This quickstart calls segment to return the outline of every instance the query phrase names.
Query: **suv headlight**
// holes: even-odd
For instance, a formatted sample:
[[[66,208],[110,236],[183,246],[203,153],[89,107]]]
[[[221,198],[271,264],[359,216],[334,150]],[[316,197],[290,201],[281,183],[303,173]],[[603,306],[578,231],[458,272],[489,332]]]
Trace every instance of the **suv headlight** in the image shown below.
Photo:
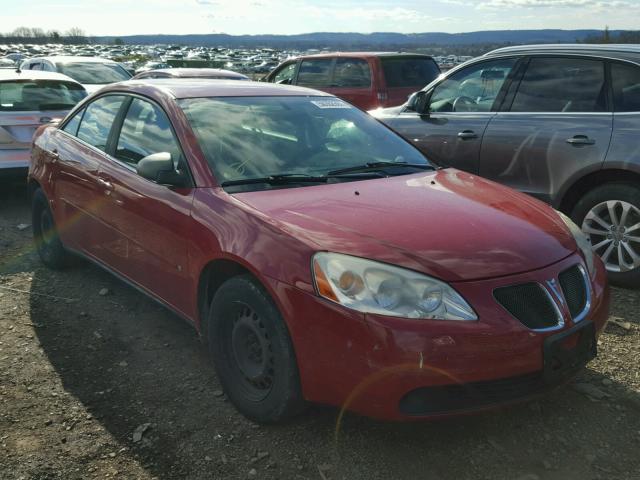
[[[449,320],[477,320],[476,314],[464,299],[451,287],[445,283],[427,276],[405,269],[369,260],[342,254],[320,252],[313,256],[313,271],[316,290],[324,298],[361,312],[409,318]]]
[[[566,215],[561,212],[556,210],[556,211],[565,224],[576,241],[578,247],[582,253],[590,276],[593,276],[595,271],[594,254],[590,240],[574,222]]]

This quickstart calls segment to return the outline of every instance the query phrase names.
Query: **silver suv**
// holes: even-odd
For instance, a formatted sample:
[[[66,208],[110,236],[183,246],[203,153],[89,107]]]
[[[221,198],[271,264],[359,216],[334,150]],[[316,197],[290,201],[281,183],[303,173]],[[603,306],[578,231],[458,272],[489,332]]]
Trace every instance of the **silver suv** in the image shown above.
[[[370,112],[423,150],[435,162],[474,173],[538,197],[571,216],[590,238],[594,249],[605,262],[612,283],[628,287],[640,287],[640,45],[536,45],[505,48],[493,51],[451,70],[412,96],[404,106]]]

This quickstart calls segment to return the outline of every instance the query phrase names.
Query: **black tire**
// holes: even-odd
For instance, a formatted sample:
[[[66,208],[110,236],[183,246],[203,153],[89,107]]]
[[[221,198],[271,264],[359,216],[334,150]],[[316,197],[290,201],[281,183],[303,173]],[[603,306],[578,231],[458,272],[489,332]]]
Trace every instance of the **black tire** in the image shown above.
[[[583,223],[588,213],[597,206],[608,201],[616,201],[629,203],[640,211],[640,186],[627,183],[608,183],[593,189],[586,194],[578,201],[570,215],[574,222],[582,228]],[[627,271],[614,271],[608,268],[608,277],[611,284],[625,288],[640,288],[640,266]],[[592,236],[591,239],[594,244],[605,237],[599,236]],[[596,251],[601,257],[604,252],[605,248]],[[640,242],[633,247],[640,252]],[[640,230],[636,230],[633,236],[640,236]],[[631,222],[636,222],[637,214]]]
[[[36,249],[43,263],[48,267],[52,269],[61,269],[67,267],[70,263],[70,254],[65,249],[60,239],[48,201],[43,191],[39,188],[33,193],[32,200],[32,230]]]
[[[304,407],[295,355],[286,325],[273,301],[261,285],[251,275],[242,275],[230,279],[220,286],[213,299],[208,319],[208,339],[218,378],[228,398],[245,417],[260,423],[277,423],[298,414]]]

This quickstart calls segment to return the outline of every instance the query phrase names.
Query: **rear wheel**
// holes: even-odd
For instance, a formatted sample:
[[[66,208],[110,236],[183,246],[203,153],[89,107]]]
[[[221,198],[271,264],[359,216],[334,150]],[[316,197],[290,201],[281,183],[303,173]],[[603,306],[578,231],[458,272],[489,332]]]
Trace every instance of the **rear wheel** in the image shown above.
[[[590,239],[594,252],[600,256],[605,265],[612,284],[628,288],[635,288],[640,287],[640,187],[630,184],[612,183],[603,185],[587,193],[576,205],[571,216],[576,223]]]
[[[263,423],[276,423],[300,412],[304,404],[301,393],[297,364],[287,328],[278,310],[269,296],[254,278],[248,275],[231,278],[219,288],[214,297],[209,316],[209,343],[219,379],[226,394],[238,410],[249,419]]]
[[[37,251],[43,263],[48,267],[54,269],[60,269],[66,267],[69,263],[70,259],[70,255],[65,249],[60,239],[47,198],[41,189],[36,189],[32,198],[32,220],[34,240]]]

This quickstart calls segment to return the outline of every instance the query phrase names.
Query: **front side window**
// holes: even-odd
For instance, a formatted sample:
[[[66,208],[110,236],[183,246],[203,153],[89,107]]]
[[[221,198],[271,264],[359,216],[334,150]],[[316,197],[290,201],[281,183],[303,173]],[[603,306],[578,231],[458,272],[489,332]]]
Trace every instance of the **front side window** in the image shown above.
[[[295,62],[289,64],[284,66],[272,77],[270,81],[277,84],[290,84],[293,82],[293,78],[295,74],[296,64]]]
[[[109,134],[116,116],[124,100],[124,96],[105,96],[94,101],[86,107],[86,110],[78,129],[77,137],[83,141],[103,151],[106,151]]]
[[[332,86],[350,88],[367,88],[371,86],[371,71],[368,62],[362,59],[350,58],[337,58],[333,78]]]
[[[337,98],[331,97],[217,97],[180,100],[179,104],[187,116],[202,149],[214,174],[220,182],[240,180],[273,175],[327,175],[330,171],[378,162],[403,162],[428,166],[427,160],[419,151],[364,112]]]
[[[431,96],[429,110],[433,112],[490,112],[500,91],[517,60],[510,58],[478,63],[461,70],[450,76],[436,86]]]
[[[510,112],[600,112],[605,110],[605,71],[603,61],[575,58],[548,57],[533,57],[530,62],[519,86],[512,104]]]
[[[113,63],[87,62],[75,62],[71,63],[56,63],[58,72],[68,76],[82,84],[106,84],[128,80],[131,76],[124,68],[117,64]]]
[[[311,87],[328,87],[331,82],[331,70],[333,62],[333,59],[325,58],[320,59],[314,59],[302,60],[298,74],[297,85]]]
[[[55,80],[19,80],[0,82],[0,111],[48,111],[69,110],[87,95],[85,90],[78,84]]]
[[[170,153],[176,166],[182,161],[182,154],[177,141],[173,133],[169,119],[159,107],[149,102],[136,98],[131,103],[124,120],[119,136],[115,153],[115,157],[133,167],[144,157],[155,153],[166,152]]]
[[[611,66],[611,75],[613,87],[614,101],[614,110],[617,112],[640,112],[640,66],[614,63]]]

